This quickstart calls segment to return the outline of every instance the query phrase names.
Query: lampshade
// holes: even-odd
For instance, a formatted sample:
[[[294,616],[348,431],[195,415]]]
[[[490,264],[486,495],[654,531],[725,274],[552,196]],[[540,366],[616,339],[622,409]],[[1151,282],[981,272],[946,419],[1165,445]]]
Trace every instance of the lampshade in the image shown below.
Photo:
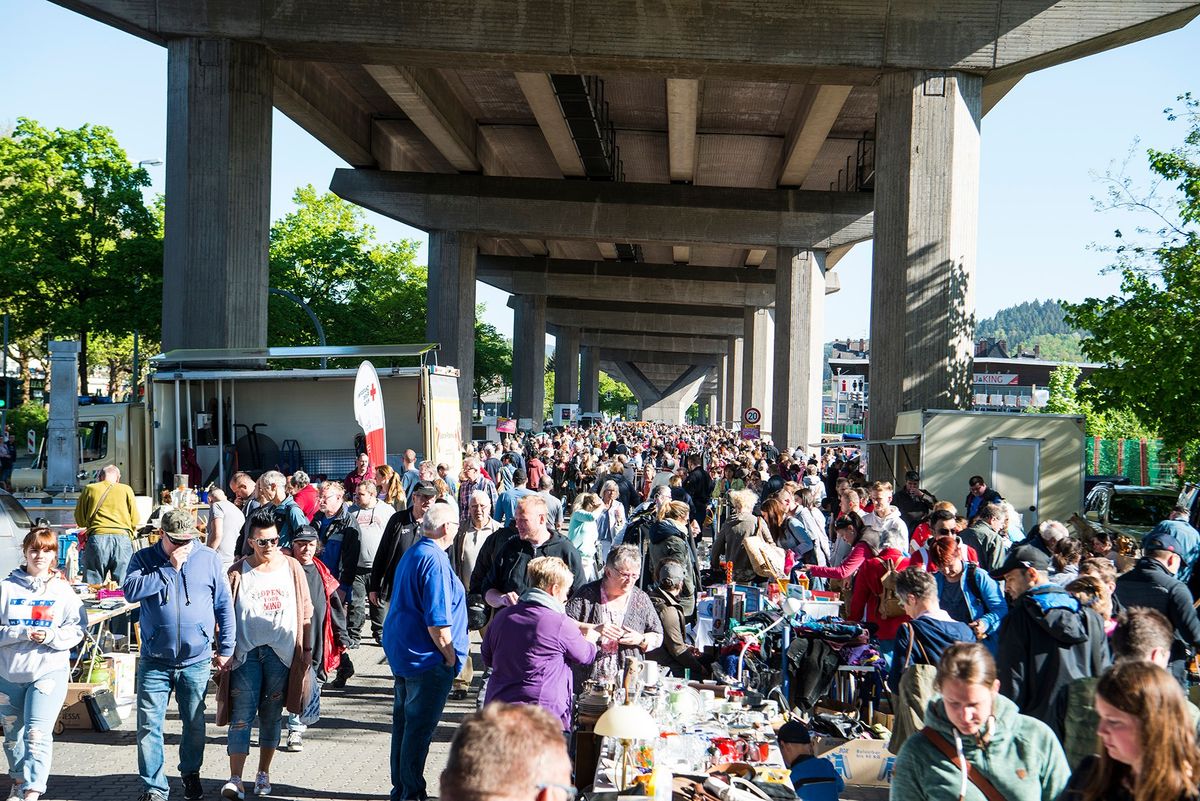
[[[609,708],[597,721],[594,727],[594,734],[626,740],[645,739],[654,739],[660,734],[657,723],[647,710],[636,704],[620,704]]]

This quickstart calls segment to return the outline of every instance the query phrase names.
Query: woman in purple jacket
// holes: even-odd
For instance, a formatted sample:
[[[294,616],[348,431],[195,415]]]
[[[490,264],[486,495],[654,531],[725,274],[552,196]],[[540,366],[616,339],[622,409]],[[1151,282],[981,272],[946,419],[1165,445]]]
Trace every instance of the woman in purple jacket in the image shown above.
[[[483,662],[492,669],[484,704],[494,701],[538,705],[559,718],[565,731],[570,730],[573,687],[571,665],[588,665],[596,658],[596,645],[581,633],[578,622],[567,616],[564,605],[574,577],[567,565],[558,557],[539,557],[528,563],[527,574],[530,587],[515,605],[500,610],[489,626],[482,645]]]

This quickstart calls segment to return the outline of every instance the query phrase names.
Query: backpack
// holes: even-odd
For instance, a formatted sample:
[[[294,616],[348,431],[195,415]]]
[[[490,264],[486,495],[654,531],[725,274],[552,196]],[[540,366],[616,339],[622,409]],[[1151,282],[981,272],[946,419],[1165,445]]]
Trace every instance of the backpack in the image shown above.
[[[903,604],[896,590],[896,584],[900,574],[896,569],[896,561],[891,559],[882,560],[885,570],[881,578],[881,591],[878,602],[878,614],[881,619],[887,619],[901,617],[905,614]]]

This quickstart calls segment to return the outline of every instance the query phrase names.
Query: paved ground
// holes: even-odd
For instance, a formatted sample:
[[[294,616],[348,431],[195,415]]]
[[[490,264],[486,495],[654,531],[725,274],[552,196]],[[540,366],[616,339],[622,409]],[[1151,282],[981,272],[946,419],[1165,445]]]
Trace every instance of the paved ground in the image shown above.
[[[323,799],[329,801],[374,801],[387,798],[390,787],[388,763],[392,686],[381,648],[366,645],[352,653],[359,673],[345,690],[327,690],[322,700],[323,719],[306,733],[304,750],[298,754],[279,752],[271,772],[275,799]],[[103,734],[86,731],[67,731],[56,738],[53,768],[46,799],[69,801],[135,801],[143,789],[137,775],[134,723],[132,716],[120,730]],[[474,694],[465,701],[450,701],[435,735],[426,771],[430,793],[437,795],[437,778],[445,764],[449,741],[463,716],[476,708]],[[208,737],[203,775],[207,798],[216,800],[228,772],[224,731],[211,724],[215,703],[210,695]],[[179,727],[177,715],[172,710],[166,725],[168,775],[172,778],[172,801],[183,798],[176,767]],[[878,789],[850,788],[841,797],[861,801],[884,801],[887,792]],[[253,765],[257,755],[253,747],[248,765]],[[0,778],[0,791],[7,793],[7,783]]]

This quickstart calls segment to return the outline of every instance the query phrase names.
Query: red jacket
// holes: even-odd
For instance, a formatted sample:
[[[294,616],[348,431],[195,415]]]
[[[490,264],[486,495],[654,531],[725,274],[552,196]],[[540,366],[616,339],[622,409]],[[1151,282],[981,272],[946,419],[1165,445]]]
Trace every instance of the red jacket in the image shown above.
[[[318,509],[318,490],[313,484],[309,484],[294,494],[294,501],[308,519],[310,523]]]
[[[894,561],[894,570],[899,571],[908,567],[909,559],[897,549],[885,549],[877,555],[866,560],[855,578],[853,594],[850,605],[849,619],[853,621],[866,621],[878,625],[877,639],[882,640],[894,640],[899,627],[910,620],[907,615],[884,619],[879,617],[878,604],[882,589],[881,581],[885,571],[884,560]]]
[[[322,579],[324,590],[326,596],[325,615],[322,628],[322,636],[324,644],[322,661],[325,673],[330,676],[335,673],[340,665],[341,657],[346,649],[339,643],[335,642],[331,614],[330,597],[339,590],[340,584],[320,559],[315,559],[313,563]]]

